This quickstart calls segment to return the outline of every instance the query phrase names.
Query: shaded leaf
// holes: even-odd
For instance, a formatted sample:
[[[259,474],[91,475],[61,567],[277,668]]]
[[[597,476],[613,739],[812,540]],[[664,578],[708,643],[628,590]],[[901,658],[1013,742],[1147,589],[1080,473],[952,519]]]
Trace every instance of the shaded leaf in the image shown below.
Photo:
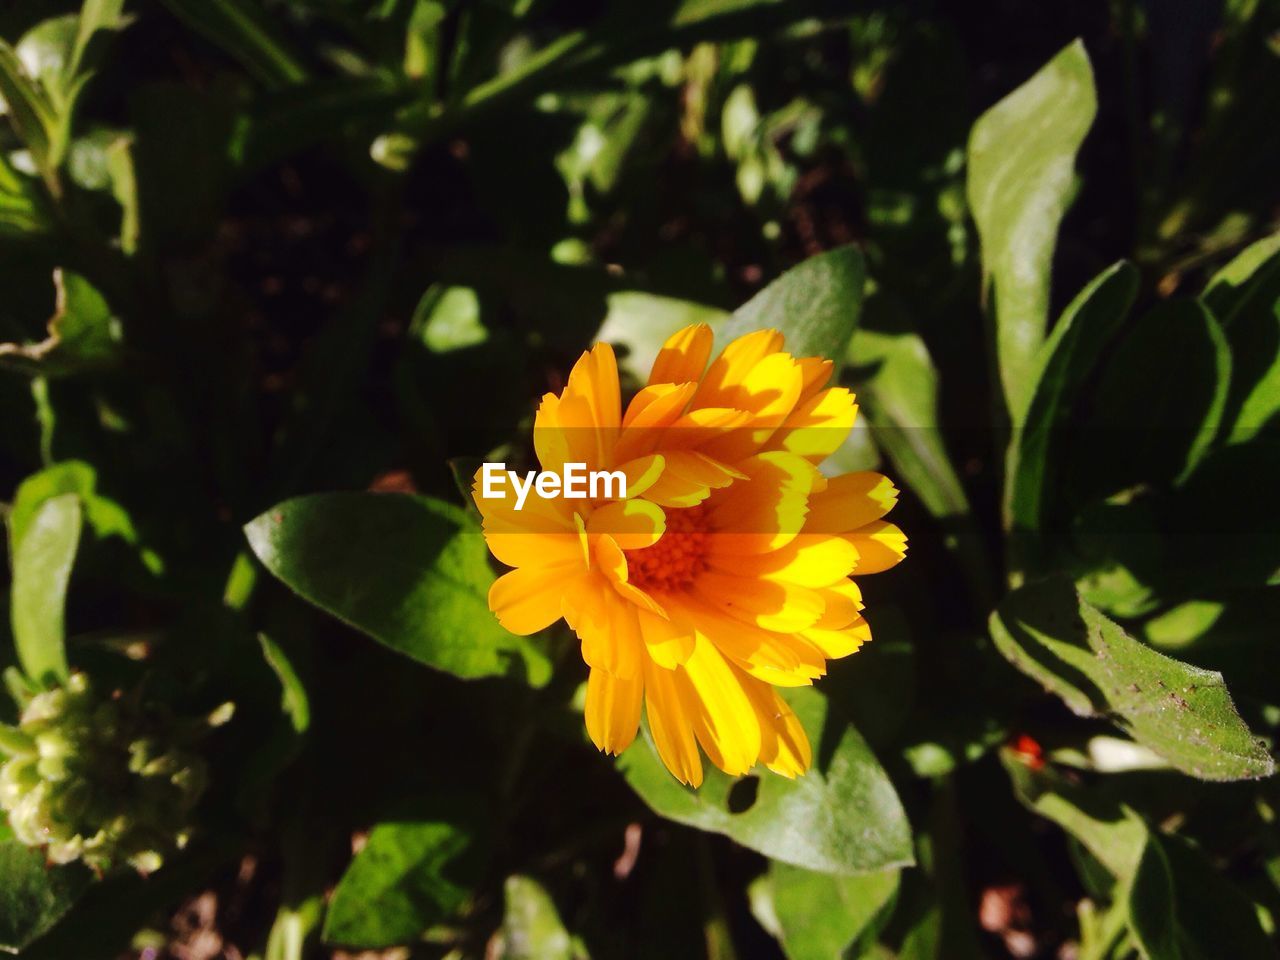
[[[89,281],[77,274],[59,269],[53,275],[56,294],[55,312],[48,324],[48,338],[37,343],[26,345],[0,343],[0,368],[9,368],[31,375],[56,377],[69,375],[111,364],[120,356],[121,336],[120,324],[107,302]]]
[[[1032,535],[1042,530],[1052,501],[1051,479],[1055,474],[1055,457],[1062,455],[1053,442],[1063,429],[1075,398],[1105,347],[1124,321],[1137,293],[1138,273],[1130,264],[1122,262],[1112,266],[1092,281],[1064,312],[1041,352],[1027,416],[1010,449],[1006,510],[1009,525]]]
[[[1280,233],[1249,246],[1211,279],[1201,300],[1223,326],[1231,349],[1231,383],[1224,419],[1228,442],[1235,443],[1247,441],[1269,426],[1274,429],[1280,419]]]
[[[502,956],[515,960],[571,960],[575,955],[572,940],[562,921],[550,894],[535,880],[526,876],[515,875],[507,878],[504,889],[505,909],[502,928],[503,944]]]
[[[1231,377],[1231,353],[1219,323],[1197,301],[1172,299],[1157,306],[1134,323],[1109,358],[1093,399],[1095,413],[1085,423],[1070,454],[1077,500],[1086,502],[1144,482],[1172,482],[1186,477],[1210,449],[1221,424]]]
[[[1062,699],[1077,715],[1110,715],[1136,738],[1181,771],[1206,780],[1235,780],[1268,776],[1275,772],[1275,762],[1238,715],[1221,675],[1174,660],[1142,644],[1081,598],[1069,581],[1052,579],[1032,584],[1013,592],[990,618],[991,633],[999,650],[1013,665]]]
[[[779,277],[737,310],[718,333],[717,342],[721,347],[737,337],[758,330],[772,328],[781,331],[786,338],[785,349],[794,357],[819,356],[834,360],[838,368],[844,360],[849,342],[858,324],[865,280],[865,260],[855,246],[845,246],[809,258]]]
[[[982,115],[973,126],[968,146],[968,201],[981,238],[984,282],[994,301],[996,354],[1006,402],[1015,426],[1023,420],[1032,387],[1038,351],[1044,338],[1048,315],[1051,267],[1058,229],[1072,193],[1074,159],[1093,121],[1097,106],[1091,65],[1082,41],[1078,40],[1062,50],[1033,77]]]
[[[891,906],[899,885],[899,870],[891,870],[856,876],[835,876],[807,871],[780,863],[772,863],[769,870],[769,884],[783,947],[789,960],[830,960],[843,956],[845,949],[873,926],[877,917]]]
[[[485,853],[475,839],[482,834],[484,821],[483,808],[473,797],[432,798],[433,809],[421,816],[385,821],[373,827],[367,841],[343,875],[328,905],[322,936],[326,943],[355,947],[378,948],[416,941],[429,927],[447,918],[463,905],[483,869]]]
[[[71,908],[89,884],[89,872],[78,865],[55,867],[47,866],[42,850],[28,848],[10,836],[7,825],[2,828],[6,838],[0,840],[0,951],[17,953],[54,926]]]
[[[259,632],[258,637],[265,659],[281,683],[281,710],[288,718],[293,731],[298,734],[305,733],[310,724],[310,704],[306,689],[294,666],[281,646],[265,633]]]
[[[302,497],[281,503],[246,525],[245,534],[256,555],[274,575],[305,599],[389,647],[427,665],[464,678],[511,675],[537,684],[546,680],[550,666],[529,641],[508,634],[488,610],[487,591],[493,579],[480,529],[460,508],[429,498],[388,494],[334,493]]]
[[[306,80],[307,72],[300,59],[281,34],[277,22],[256,4],[246,0],[161,0],[171,12],[191,28],[203,34],[212,42],[238,61],[260,82],[270,87],[276,87]]]
[[[1153,831],[1149,834],[1136,872],[1128,886],[1128,906],[1131,931],[1148,957],[1161,959],[1182,957],[1192,960],[1214,960],[1219,957],[1243,960],[1272,960],[1277,955],[1250,900],[1202,854],[1178,836],[1166,836]]]
[[[19,661],[29,677],[43,684],[66,680],[68,673],[65,645],[65,598],[79,542],[82,518],[81,502],[75,493],[67,493],[45,500],[22,527],[20,537],[10,527],[10,544],[12,573],[11,596],[11,624]]]
[[[914,863],[910,827],[892,784],[861,736],[820,693],[808,687],[788,691],[788,699],[815,744],[815,767],[795,781],[772,775],[732,778],[711,767],[698,791],[681,786],[664,768],[651,743],[638,741],[619,758],[619,765],[628,782],[654,811],[677,822],[726,836],[777,861],[821,872],[848,875],[876,872]],[[753,786],[756,792],[750,807],[738,813],[743,795],[750,799]]]

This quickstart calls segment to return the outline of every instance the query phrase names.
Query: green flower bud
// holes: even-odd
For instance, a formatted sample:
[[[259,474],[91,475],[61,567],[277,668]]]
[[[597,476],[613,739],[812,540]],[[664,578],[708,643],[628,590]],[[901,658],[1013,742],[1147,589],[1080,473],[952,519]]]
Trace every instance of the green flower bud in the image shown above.
[[[207,784],[207,764],[188,745],[231,714],[229,704],[200,720],[176,719],[159,710],[145,708],[134,698],[99,698],[85,674],[73,674],[64,687],[37,693],[28,700],[17,728],[0,725],[0,753],[9,756],[0,767],[0,806],[7,812],[15,837],[28,846],[42,847],[50,863],[81,861],[99,873],[126,864],[144,874],[160,868],[166,855],[185,846],[190,836],[189,816]]]

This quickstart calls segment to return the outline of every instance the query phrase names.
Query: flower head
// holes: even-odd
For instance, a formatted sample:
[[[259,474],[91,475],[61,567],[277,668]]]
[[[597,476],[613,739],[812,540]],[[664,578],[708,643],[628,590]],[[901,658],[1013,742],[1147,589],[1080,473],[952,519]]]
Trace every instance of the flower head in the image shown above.
[[[38,693],[24,706],[18,728],[0,727],[0,751],[10,756],[0,767],[0,806],[7,812],[15,837],[28,846],[43,848],[50,863],[64,864],[78,859],[99,873],[126,863],[143,874],[159,868],[168,852],[184,847],[189,837],[188,816],[206,786],[206,762],[186,745],[231,715],[229,703],[201,720],[176,720],[127,698],[102,698],[94,692],[85,673],[73,673],[65,685]]]
[[[534,446],[542,470],[563,473],[567,463],[626,476],[624,496],[576,500],[531,492],[518,510],[513,496],[483,496],[479,473],[473,495],[483,517],[485,538],[496,559],[514,568],[494,582],[488,603],[506,629],[527,636],[563,618],[578,636],[589,671],[585,714],[588,733],[598,748],[617,755],[633,742],[643,707],[658,754],[678,780],[697,786],[704,776],[700,751],[729,775],[743,774],[759,762],[788,778],[803,773],[812,762],[809,742],[795,715],[773,687],[808,685],[826,673],[826,661],[849,655],[871,638],[853,576],[882,571],[904,558],[907,538],[883,517],[896,502],[897,490],[883,475],[866,472],[826,478],[817,465],[843,443],[854,423],[856,404],[848,389],[826,386],[834,365],[821,358],[794,358],[783,351],[783,335],[768,329],[735,339],[712,361],[712,330],[697,324],[672,335],[658,355],[646,385],[623,407],[615,356],[609,345],[599,344],[579,358],[562,393],[544,395],[535,419]]]

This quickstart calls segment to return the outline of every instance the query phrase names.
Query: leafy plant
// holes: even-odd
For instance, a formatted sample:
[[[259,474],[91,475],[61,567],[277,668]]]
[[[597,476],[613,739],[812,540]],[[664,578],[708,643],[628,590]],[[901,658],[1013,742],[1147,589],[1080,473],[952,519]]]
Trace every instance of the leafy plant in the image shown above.
[[[1083,958],[1271,958],[1280,921],[1280,800],[1274,775],[1280,696],[1272,649],[1280,573],[1280,187],[1273,107],[1280,93],[1275,5],[1088,4],[1063,10],[691,0],[640,6],[436,0],[84,0],[0,11],[0,489],[8,537],[0,786],[0,948],[26,958],[191,956],[195,937],[235,955],[284,960],[382,949],[397,957]],[[785,699],[813,740],[814,768],[798,780],[711,770],[697,791],[670,777],[645,730],[616,761],[595,751],[582,725],[586,675],[577,638],[562,624],[523,638],[501,628],[486,599],[496,575],[467,494],[480,460],[531,460],[533,411],[593,342],[616,348],[624,392],[639,388],[669,334],[703,322],[722,345],[750,330],[779,329],[791,354],[827,356],[859,403],[859,421],[829,471],[882,471],[903,493],[893,517],[911,539],[905,563],[864,586],[873,641]]]

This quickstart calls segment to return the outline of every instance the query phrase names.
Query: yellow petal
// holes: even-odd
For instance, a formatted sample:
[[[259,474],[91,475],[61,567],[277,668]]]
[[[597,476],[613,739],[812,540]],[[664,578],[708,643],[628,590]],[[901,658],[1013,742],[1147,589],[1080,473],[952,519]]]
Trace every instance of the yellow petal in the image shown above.
[[[588,577],[566,595],[563,601],[563,615],[581,642],[583,659],[590,666],[618,677],[631,678],[639,677],[642,643],[635,615],[637,608],[623,600],[598,577]]]
[[[517,635],[530,635],[548,627],[562,616],[561,603],[564,590],[583,575],[572,563],[546,566],[528,566],[520,567],[501,576],[492,584],[488,596],[489,607],[497,616],[503,627]]]
[[[675,622],[668,616],[658,616],[642,611],[637,615],[642,637],[649,655],[663,669],[673,669],[686,661],[694,649],[695,637],[693,628],[685,624]]]
[[[691,718],[686,714],[676,687],[676,671],[663,670],[644,657],[645,708],[651,734],[659,755],[667,769],[679,780],[694,787],[700,786],[702,779],[702,766],[692,727]]]
[[[836,584],[816,590],[824,604],[824,613],[814,626],[819,629],[841,629],[847,627],[860,617],[860,612],[863,608],[861,590],[853,580],[844,580]]]
[[[788,633],[812,626],[822,614],[824,609],[822,600],[813,590],[795,585],[742,577],[706,570],[694,582],[694,589],[701,598],[735,618],[767,630]]]
[[[724,405],[712,399],[739,385],[764,358],[780,351],[785,340],[777,330],[761,330],[747,334],[732,341],[713,362],[703,378],[695,402],[695,406],[717,406]]]
[[[589,674],[584,715],[588,734],[598,749],[613,755],[620,754],[634,739],[639,723],[644,686],[641,676],[623,680],[602,670],[592,669]]]
[[[834,367],[833,361],[820,357],[803,357],[796,361],[801,370],[802,378],[802,388],[798,403],[802,403],[819,392],[831,378]]]
[[[589,536],[607,534],[624,550],[642,549],[657,543],[665,530],[665,513],[659,505],[645,500],[627,500],[611,502],[593,511],[586,522]]]
[[[898,491],[887,477],[875,472],[857,472],[829,478],[825,489],[815,493],[810,497],[808,518],[805,527],[806,531],[822,533],[843,533],[855,530],[884,516],[897,502]]]
[[[808,400],[799,403],[786,419],[782,426],[770,439],[764,449],[784,449],[818,462],[833,454],[845,441],[854,425],[857,409],[852,393],[843,388],[832,388],[820,392]]]
[[[693,718],[695,733],[704,750],[716,765],[731,775],[741,775],[751,768],[759,757],[761,738],[758,718],[739,681],[710,641],[702,636],[682,669],[689,686],[679,685],[689,715]]]
[[[889,569],[904,559],[907,551],[907,538],[896,525],[883,521],[875,521],[845,535],[858,551],[860,556],[856,571],[858,575],[876,573]]]
[[[793,779],[808,770],[812,761],[811,747],[802,725],[792,709],[776,692],[760,681],[747,677],[743,681],[743,688],[756,710],[762,732],[761,760],[771,771]]]
[[[617,469],[626,476],[626,495],[628,499],[638,497],[650,488],[662,475],[666,467],[666,461],[663,456],[654,454],[637,458],[621,464]]]
[[[837,659],[850,655],[871,639],[870,627],[863,618],[859,617],[850,625],[836,630],[816,628],[811,628],[801,632],[801,636],[820,650],[827,659]]]
[[[850,574],[856,567],[859,557],[857,550],[846,539],[836,536],[801,534],[778,550],[757,554],[743,554],[735,552],[720,552],[715,549],[716,538],[712,538],[712,548],[707,557],[711,567],[721,572],[749,578],[757,578],[814,588],[836,585]]]
[[[701,379],[711,352],[714,336],[709,326],[705,322],[685,327],[667,339],[654,362],[649,379],[649,384],[694,382]]]

